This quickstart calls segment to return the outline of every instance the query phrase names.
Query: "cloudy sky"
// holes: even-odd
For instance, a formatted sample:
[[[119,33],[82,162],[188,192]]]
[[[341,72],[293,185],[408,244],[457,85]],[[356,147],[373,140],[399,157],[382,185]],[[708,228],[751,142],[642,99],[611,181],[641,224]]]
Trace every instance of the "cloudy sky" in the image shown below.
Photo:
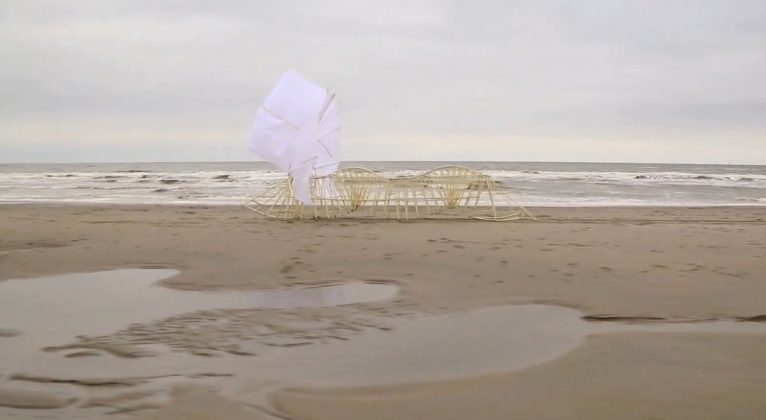
[[[342,113],[344,160],[469,160],[667,162],[766,164],[766,2],[762,0],[524,1],[502,0],[364,1],[184,0],[82,1],[0,0],[0,162],[257,160],[245,147],[254,111],[285,69],[292,68],[337,93]]]

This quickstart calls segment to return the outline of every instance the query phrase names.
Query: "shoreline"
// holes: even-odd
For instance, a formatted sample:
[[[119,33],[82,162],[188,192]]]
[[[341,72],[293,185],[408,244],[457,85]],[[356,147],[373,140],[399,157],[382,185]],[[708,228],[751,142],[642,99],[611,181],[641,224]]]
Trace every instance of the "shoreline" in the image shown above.
[[[482,224],[557,223],[574,223],[586,221],[627,221],[655,223],[662,221],[687,223],[691,222],[720,223],[766,223],[766,205],[670,206],[644,205],[616,206],[609,205],[599,206],[538,206],[524,207],[536,218],[505,221],[491,221],[479,220],[468,217],[440,217],[406,219],[363,217],[310,218],[284,220],[268,218],[249,209],[243,204],[179,204],[125,203],[0,203],[0,211],[9,210],[13,213],[15,209],[62,211],[92,210],[102,212],[121,212],[131,210],[146,212],[151,210],[177,212],[191,211],[230,212],[242,211],[243,215],[251,215],[253,220],[277,223],[382,223],[390,222],[407,223],[473,223]]]
[[[766,209],[766,203],[756,203],[748,204],[744,203],[732,204],[700,204],[696,205],[692,204],[610,204],[597,205],[593,204],[573,205],[561,205],[557,204],[547,205],[533,204],[535,205],[525,205],[521,203],[525,208],[532,210],[537,209],[646,209],[658,208],[679,209],[701,209],[708,208],[712,209],[739,208],[754,208]],[[53,207],[60,206],[64,207],[69,206],[76,206],[91,207],[95,206],[112,207],[139,207],[143,206],[150,207],[208,207],[212,208],[223,207],[244,207],[243,203],[204,203],[204,202],[192,203],[119,203],[79,201],[75,202],[49,201],[32,202],[0,202],[0,207],[7,206],[38,206]]]

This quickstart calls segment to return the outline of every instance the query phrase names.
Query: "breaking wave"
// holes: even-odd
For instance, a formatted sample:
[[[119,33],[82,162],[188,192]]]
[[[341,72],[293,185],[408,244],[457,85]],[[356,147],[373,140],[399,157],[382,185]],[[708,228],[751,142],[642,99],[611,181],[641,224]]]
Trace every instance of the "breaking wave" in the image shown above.
[[[766,166],[736,167],[710,165],[580,164],[564,163],[526,164],[481,162],[465,162],[464,166],[475,168],[489,174],[503,186],[511,189],[518,201],[527,205],[574,206],[645,205],[766,205]],[[79,202],[187,204],[194,203],[217,204],[240,204],[246,197],[284,180],[286,174],[261,163],[181,163],[171,164],[70,164],[29,166],[5,165],[0,168],[0,202]],[[387,176],[410,176],[441,165],[433,162],[365,162],[348,164],[348,166],[369,166]]]

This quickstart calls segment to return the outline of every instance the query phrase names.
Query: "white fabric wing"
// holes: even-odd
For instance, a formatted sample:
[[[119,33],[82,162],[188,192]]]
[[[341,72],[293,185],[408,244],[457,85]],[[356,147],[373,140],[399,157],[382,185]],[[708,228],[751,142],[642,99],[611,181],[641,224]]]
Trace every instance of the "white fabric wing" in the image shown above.
[[[316,174],[320,176],[328,175],[338,169],[340,158],[340,126],[337,102],[334,95],[329,102],[324,112],[320,117],[317,138],[317,145],[315,167]]]
[[[294,150],[293,161],[289,172],[292,179],[293,194],[299,201],[305,204],[312,204],[310,188],[310,180],[314,166],[315,157],[313,151],[312,145],[316,140],[318,114],[309,117],[308,119],[298,132],[294,140]]]
[[[316,115],[320,112],[327,96],[327,90],[307,80],[293,70],[288,70],[283,75],[264,102],[263,107],[293,126],[298,127],[304,124],[309,117]]]
[[[327,175],[337,170],[340,159],[339,123],[337,102],[334,95],[304,78],[295,71],[287,70],[257,112],[250,142],[250,149],[282,170],[286,171],[291,175],[294,196],[304,204],[311,204],[310,181],[312,174],[320,176]]]
[[[275,115],[267,111],[262,106],[256,113],[254,128],[251,138],[250,145],[250,149],[264,159],[272,163],[280,169],[289,172],[293,158],[292,141],[297,132],[296,128]]]

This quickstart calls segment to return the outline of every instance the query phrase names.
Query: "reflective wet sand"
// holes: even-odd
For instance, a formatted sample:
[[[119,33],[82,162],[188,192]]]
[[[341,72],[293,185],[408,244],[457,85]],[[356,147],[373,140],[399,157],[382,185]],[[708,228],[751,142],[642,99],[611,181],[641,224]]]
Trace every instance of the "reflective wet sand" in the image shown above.
[[[766,334],[766,323],[727,321],[669,323],[585,321],[578,310],[552,305],[505,305],[460,312],[393,317],[378,313],[366,313],[363,307],[352,307],[343,317],[365,319],[357,323],[337,327],[352,334],[318,335],[338,320],[323,315],[317,308],[356,304],[394,298],[398,289],[394,284],[356,282],[315,287],[256,291],[203,292],[168,289],[154,284],[159,280],[176,274],[175,270],[120,270],[0,282],[0,318],[5,328],[19,333],[0,338],[0,402],[5,416],[30,417],[78,418],[163,406],[175,386],[192,382],[214,386],[225,396],[269,413],[268,395],[276,389],[299,386],[333,387],[382,385],[449,380],[519,370],[553,361],[580,346],[588,335],[624,332],[680,332]],[[257,317],[293,315],[283,327],[272,325],[259,339],[238,335],[237,352],[210,352],[201,357],[199,353],[181,351],[151,338],[163,335],[169,324],[155,321],[172,316],[184,328],[181,334],[205,341],[218,329],[230,328],[231,319],[207,315],[202,317],[213,328],[200,328],[195,317],[182,314],[225,308],[260,308]],[[107,337],[86,346],[65,347],[82,335]],[[134,328],[129,345],[109,335],[130,325]],[[290,334],[275,335],[279,328],[288,330]],[[46,311],[29,310],[45,304]],[[247,324],[244,329],[261,327]]]

